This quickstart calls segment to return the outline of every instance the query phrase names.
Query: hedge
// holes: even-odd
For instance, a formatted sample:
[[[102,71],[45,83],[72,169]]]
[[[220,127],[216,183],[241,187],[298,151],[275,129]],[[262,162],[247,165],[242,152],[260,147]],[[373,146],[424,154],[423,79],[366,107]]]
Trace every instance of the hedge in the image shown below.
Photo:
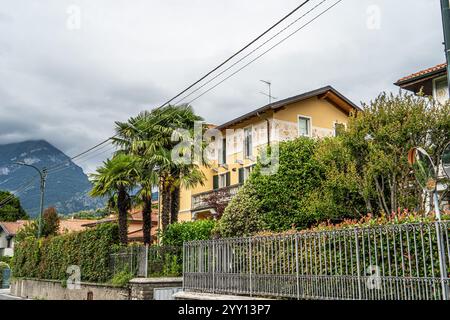
[[[69,276],[66,272],[68,267],[72,265],[76,265],[80,267],[81,273],[81,280],[89,282],[107,282],[112,277],[109,267],[109,256],[114,245],[119,243],[117,224],[105,224],[85,231],[73,233],[42,239],[37,239],[29,237],[16,244],[15,249],[15,255],[13,261],[13,273],[15,277],[21,277],[36,278],[52,280],[65,280]]]
[[[214,220],[198,220],[198,221],[175,223],[168,226],[167,230],[163,233],[162,243],[167,246],[173,246],[182,247],[184,242],[198,240],[207,240],[211,238],[213,230],[216,224]]]

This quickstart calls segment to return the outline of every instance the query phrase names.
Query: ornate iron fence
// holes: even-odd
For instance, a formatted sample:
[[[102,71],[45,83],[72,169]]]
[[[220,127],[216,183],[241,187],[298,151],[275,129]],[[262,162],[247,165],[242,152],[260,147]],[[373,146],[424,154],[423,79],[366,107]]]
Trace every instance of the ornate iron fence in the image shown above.
[[[302,299],[350,299],[379,300],[413,300],[420,299],[433,300],[448,299],[450,267],[449,222],[426,223],[377,226],[366,228],[361,228],[299,233],[290,235],[196,241],[185,243],[183,253],[184,290],[214,293]]]
[[[122,248],[117,252],[110,255],[110,260],[109,264],[112,275],[116,274],[123,271],[130,273],[136,277],[174,276],[180,276],[182,273],[182,248],[174,246],[156,246],[132,245],[126,248]]]

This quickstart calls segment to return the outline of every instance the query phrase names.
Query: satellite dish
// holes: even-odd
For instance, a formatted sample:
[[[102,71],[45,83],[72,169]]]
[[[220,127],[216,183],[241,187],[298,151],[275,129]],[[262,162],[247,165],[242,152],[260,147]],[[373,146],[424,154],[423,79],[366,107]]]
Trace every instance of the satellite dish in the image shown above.
[[[443,151],[442,157],[443,169],[448,178],[450,179],[450,141],[444,149],[444,153]]]
[[[408,154],[408,161],[414,170],[415,176],[420,186],[425,190],[430,192],[434,192],[437,186],[436,169],[429,154],[425,150],[421,148],[412,148]]]

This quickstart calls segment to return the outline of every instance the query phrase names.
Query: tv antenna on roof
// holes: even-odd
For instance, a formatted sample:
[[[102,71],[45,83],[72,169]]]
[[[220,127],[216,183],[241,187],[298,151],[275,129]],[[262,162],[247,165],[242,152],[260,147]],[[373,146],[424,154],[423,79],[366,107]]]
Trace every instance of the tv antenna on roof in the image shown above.
[[[272,102],[272,98],[274,100],[278,99],[276,97],[272,96],[271,89],[271,82],[269,81],[263,80],[259,80],[262,82],[268,85],[268,94],[263,92],[259,92],[262,94],[268,97],[269,99],[269,104],[273,103]]]

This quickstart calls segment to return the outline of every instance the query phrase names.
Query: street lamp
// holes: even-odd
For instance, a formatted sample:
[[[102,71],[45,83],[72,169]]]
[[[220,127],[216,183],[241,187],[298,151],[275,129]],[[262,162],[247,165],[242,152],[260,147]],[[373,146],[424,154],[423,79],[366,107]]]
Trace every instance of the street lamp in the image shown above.
[[[40,179],[40,213],[38,221],[38,238],[42,237],[41,236],[42,228],[42,220],[44,208],[44,201],[45,185],[47,174],[47,170],[48,169],[44,168],[41,170],[35,166],[21,162],[15,162],[15,164],[30,167],[34,169],[39,173]]]

